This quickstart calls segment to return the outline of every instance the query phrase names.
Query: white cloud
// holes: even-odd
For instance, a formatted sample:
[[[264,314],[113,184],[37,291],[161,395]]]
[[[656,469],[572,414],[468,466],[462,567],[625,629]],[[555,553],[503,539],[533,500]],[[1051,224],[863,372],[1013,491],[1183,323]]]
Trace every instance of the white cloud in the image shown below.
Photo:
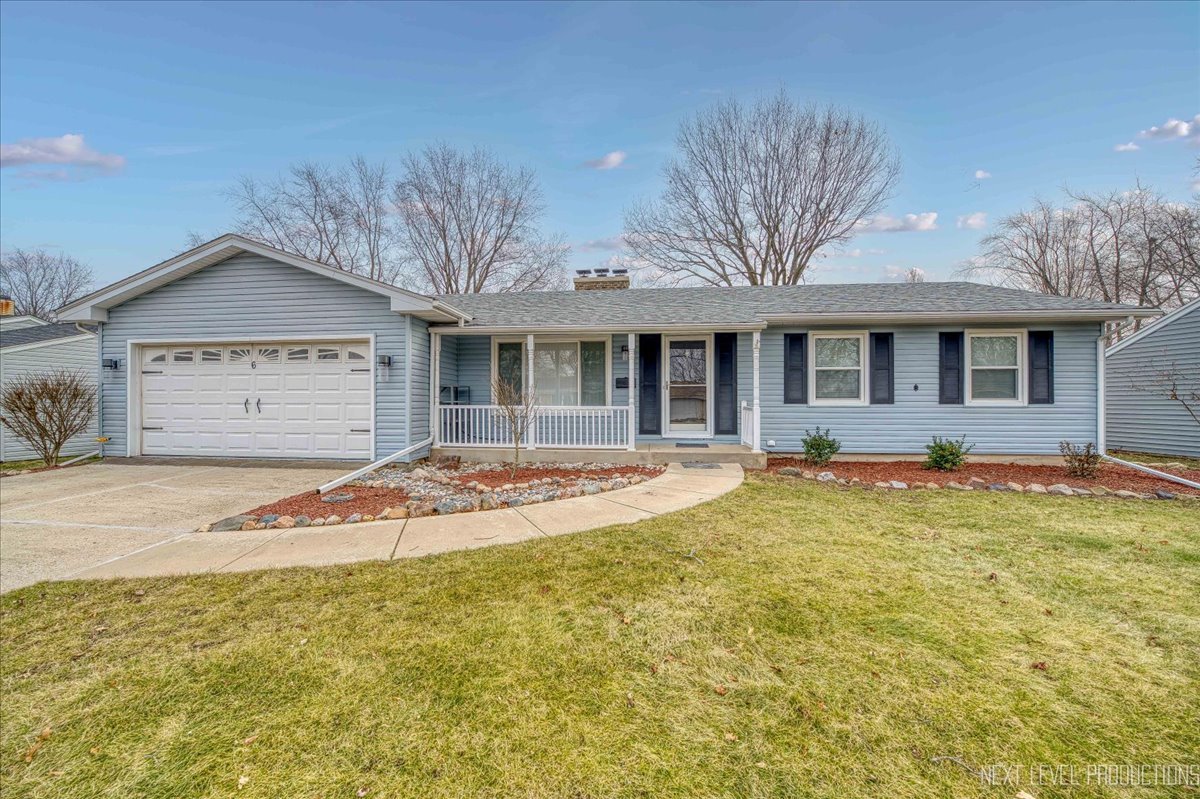
[[[960,229],[978,230],[985,228],[987,221],[987,213],[981,211],[957,217],[956,226]]]
[[[1196,114],[1191,120],[1182,120],[1171,118],[1161,126],[1154,126],[1138,133],[1138,138],[1165,141],[1177,139],[1183,139],[1193,144],[1200,144],[1200,114]]]
[[[937,212],[924,212],[919,214],[906,214],[902,217],[898,218],[887,215],[881,215],[859,222],[859,229],[864,232],[906,232],[929,231],[937,229],[936,221],[938,216]]]
[[[987,171],[982,169],[977,169],[974,174],[975,179],[980,180],[988,179],[992,177],[991,173]]]
[[[1128,143],[1119,144],[1113,147],[1115,152],[1131,152],[1140,150],[1140,146],[1133,142],[1126,142]]]
[[[583,242],[576,247],[581,251],[605,251],[620,250],[625,248],[625,240],[622,234],[612,236],[598,239],[590,240]]]
[[[583,165],[588,168],[599,170],[610,170],[619,167],[624,163],[627,154],[623,151],[617,150],[608,153],[597,159],[585,161]]]
[[[118,155],[101,153],[87,146],[81,134],[66,134],[59,137],[22,139],[12,144],[0,144],[0,168],[28,166],[42,164],[48,164],[94,168],[109,171],[117,170],[125,165],[125,157]],[[39,176],[48,179],[49,172]]]
[[[852,258],[858,258],[869,255],[877,255],[884,254],[886,250],[871,248],[866,249],[854,248],[841,254],[842,256]]]

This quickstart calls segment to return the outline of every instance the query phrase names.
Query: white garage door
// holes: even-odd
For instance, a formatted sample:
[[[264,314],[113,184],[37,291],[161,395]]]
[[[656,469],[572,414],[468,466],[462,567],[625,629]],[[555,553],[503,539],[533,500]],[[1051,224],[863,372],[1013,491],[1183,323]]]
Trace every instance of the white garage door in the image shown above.
[[[373,375],[368,342],[316,342],[284,343],[207,344],[149,347],[141,349],[141,407],[142,453],[148,455],[211,455],[241,457],[319,458],[370,458],[371,452],[372,389]]]

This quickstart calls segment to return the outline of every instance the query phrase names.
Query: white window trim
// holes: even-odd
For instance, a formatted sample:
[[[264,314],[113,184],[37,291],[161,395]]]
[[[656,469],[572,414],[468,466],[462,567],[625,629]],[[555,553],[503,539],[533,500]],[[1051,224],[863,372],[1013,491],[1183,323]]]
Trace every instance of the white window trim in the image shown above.
[[[1027,329],[966,329],[964,333],[965,344],[964,367],[966,372],[964,386],[965,393],[964,404],[970,406],[994,407],[998,406],[1019,407],[1027,405]],[[1017,337],[1016,399],[973,399],[973,372],[971,352],[973,338],[990,337]],[[1012,368],[1010,367],[993,367],[997,368]]]
[[[865,406],[869,404],[868,389],[868,348],[869,336],[868,331],[860,330],[834,331],[822,331],[816,332],[809,330],[808,335],[807,356],[808,404],[820,406]],[[819,398],[817,394],[816,374],[818,370],[815,354],[817,339],[840,339],[842,338],[856,338],[860,341],[859,354],[859,396],[853,399],[837,398]],[[821,367],[821,370],[834,370],[847,369],[851,367]]]
[[[577,363],[576,395],[582,401],[582,354],[579,344],[583,342],[603,342],[605,346],[604,364],[605,368],[605,398],[603,406],[586,406],[578,404],[573,406],[544,406],[551,407],[593,408],[612,406],[612,336],[552,336],[550,337],[535,337],[534,343],[535,351],[538,344],[549,344],[572,343],[576,344]],[[502,343],[510,344],[517,343],[522,344],[522,358],[521,365],[523,382],[528,379],[524,372],[528,367],[528,358],[524,348],[526,343],[526,337],[492,337],[491,347],[489,395],[498,375],[498,346]]]

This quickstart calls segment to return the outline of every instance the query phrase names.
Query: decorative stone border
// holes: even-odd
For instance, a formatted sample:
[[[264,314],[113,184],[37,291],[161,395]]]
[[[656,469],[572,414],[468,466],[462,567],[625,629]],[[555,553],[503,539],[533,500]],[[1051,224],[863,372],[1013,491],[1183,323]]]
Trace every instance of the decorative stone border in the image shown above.
[[[581,481],[574,478],[550,477],[492,487],[475,481],[463,482],[460,487],[475,494],[468,496],[448,496],[435,500],[409,500],[402,505],[386,508],[377,515],[354,513],[344,518],[335,513],[323,517],[295,516],[268,514],[261,517],[246,514],[233,516],[199,528],[195,532],[219,532],[316,527],[402,519],[520,507],[558,500],[605,493],[641,484],[653,479],[639,474],[624,476],[616,474],[610,477],[595,475]],[[459,481],[450,479],[433,469],[417,467],[410,472],[447,486],[454,484],[457,489]],[[387,479],[368,479],[349,484],[370,487],[390,487]]]
[[[1200,500],[1200,496],[1181,494],[1161,489],[1153,493],[1143,493],[1125,490],[1112,490],[1099,486],[1091,488],[1073,487],[1061,483],[1047,486],[1036,483],[1024,484],[1013,482],[1003,483],[999,482],[989,483],[981,479],[972,477],[964,483],[950,481],[944,486],[944,490],[1009,492],[1063,496],[1094,497],[1107,497],[1125,499]],[[857,478],[839,478],[830,471],[815,472],[789,466],[778,470],[777,474],[844,486],[868,489],[913,490],[943,490],[936,482],[915,482],[911,484],[901,481],[867,483]]]

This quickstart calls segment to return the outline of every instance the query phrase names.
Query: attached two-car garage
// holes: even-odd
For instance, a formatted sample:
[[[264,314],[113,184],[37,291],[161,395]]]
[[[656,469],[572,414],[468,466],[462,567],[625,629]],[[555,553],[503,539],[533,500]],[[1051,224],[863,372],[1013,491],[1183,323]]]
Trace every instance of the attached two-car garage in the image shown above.
[[[219,342],[141,345],[135,357],[139,369],[141,454],[273,458],[324,458],[369,459],[372,454],[374,376],[370,341]]]

